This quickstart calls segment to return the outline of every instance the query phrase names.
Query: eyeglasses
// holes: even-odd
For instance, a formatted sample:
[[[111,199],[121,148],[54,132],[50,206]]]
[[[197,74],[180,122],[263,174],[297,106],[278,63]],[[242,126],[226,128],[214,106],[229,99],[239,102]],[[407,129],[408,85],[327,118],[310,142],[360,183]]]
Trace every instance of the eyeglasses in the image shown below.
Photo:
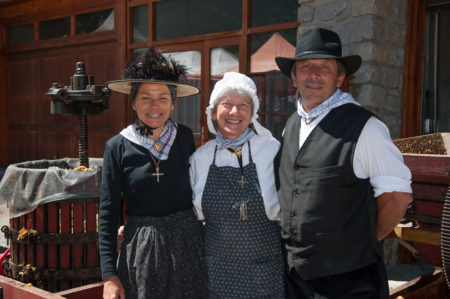
[[[224,109],[228,110],[232,110],[234,106],[235,108],[236,106],[236,110],[244,112],[251,110],[251,105],[248,103],[233,104],[226,101],[222,101],[220,104]]]

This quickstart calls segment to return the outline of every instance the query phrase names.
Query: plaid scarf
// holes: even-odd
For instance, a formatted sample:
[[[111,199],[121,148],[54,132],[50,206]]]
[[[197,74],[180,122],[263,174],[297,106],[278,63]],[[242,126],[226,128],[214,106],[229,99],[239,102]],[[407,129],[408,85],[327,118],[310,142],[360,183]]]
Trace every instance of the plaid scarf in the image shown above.
[[[244,133],[234,140],[227,139],[225,140],[221,134],[219,130],[217,130],[216,141],[219,149],[228,148],[234,149],[238,149],[252,137],[255,135],[254,131],[248,128],[244,131]]]
[[[305,119],[307,123],[311,122],[314,118],[322,114],[331,110],[332,109],[347,103],[352,103],[357,105],[361,105],[357,102],[356,102],[350,93],[343,92],[338,88],[335,93],[329,98],[320,104],[312,109],[307,113],[303,110],[302,101],[301,97],[299,98],[297,111],[300,116]]]
[[[120,134],[130,141],[146,148],[156,159],[167,160],[168,158],[169,152],[172,145],[176,136],[177,130],[177,126],[170,119],[166,123],[162,133],[160,135],[156,141],[153,140],[145,135],[141,135],[137,129],[138,125],[135,123],[122,130]],[[161,150],[157,151],[153,147],[156,142],[162,145]]]

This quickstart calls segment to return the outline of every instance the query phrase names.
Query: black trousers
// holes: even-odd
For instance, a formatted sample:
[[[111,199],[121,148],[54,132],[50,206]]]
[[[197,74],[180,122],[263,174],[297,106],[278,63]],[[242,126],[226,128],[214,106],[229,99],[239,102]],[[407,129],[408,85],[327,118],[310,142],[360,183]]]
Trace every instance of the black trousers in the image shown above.
[[[370,265],[350,272],[307,280],[303,280],[297,271],[293,267],[288,274],[286,280],[286,298],[291,299],[326,299],[355,299],[359,298],[370,299],[385,299],[389,298],[389,290],[386,272],[382,258],[375,263]]]

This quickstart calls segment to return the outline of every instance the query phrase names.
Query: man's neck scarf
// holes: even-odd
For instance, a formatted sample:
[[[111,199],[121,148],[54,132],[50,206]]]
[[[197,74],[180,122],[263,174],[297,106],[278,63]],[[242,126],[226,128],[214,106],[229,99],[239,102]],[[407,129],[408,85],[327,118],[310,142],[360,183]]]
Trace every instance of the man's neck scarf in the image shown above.
[[[322,114],[329,111],[334,108],[335,108],[344,104],[351,103],[358,105],[361,105],[357,102],[356,102],[350,93],[343,92],[338,88],[335,93],[330,97],[319,105],[315,107],[306,113],[303,108],[301,96],[298,101],[298,106],[297,111],[300,116],[305,119],[306,122],[309,123],[317,117]]]

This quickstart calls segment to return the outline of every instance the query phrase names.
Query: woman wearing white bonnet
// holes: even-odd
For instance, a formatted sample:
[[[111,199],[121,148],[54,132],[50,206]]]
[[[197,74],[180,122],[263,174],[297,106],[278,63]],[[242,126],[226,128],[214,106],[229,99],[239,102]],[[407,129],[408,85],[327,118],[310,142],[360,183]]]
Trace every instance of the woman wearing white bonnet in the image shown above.
[[[284,298],[283,261],[281,246],[280,229],[277,223],[280,211],[275,184],[273,160],[279,148],[279,144],[269,131],[261,126],[256,120],[259,103],[254,82],[243,74],[230,72],[224,74],[223,79],[217,82],[211,95],[210,104],[206,110],[208,118],[208,129],[217,137],[202,146],[192,155],[190,172],[194,206],[199,220],[205,220],[204,234],[205,255],[208,277],[208,288],[211,296],[215,298]]]

